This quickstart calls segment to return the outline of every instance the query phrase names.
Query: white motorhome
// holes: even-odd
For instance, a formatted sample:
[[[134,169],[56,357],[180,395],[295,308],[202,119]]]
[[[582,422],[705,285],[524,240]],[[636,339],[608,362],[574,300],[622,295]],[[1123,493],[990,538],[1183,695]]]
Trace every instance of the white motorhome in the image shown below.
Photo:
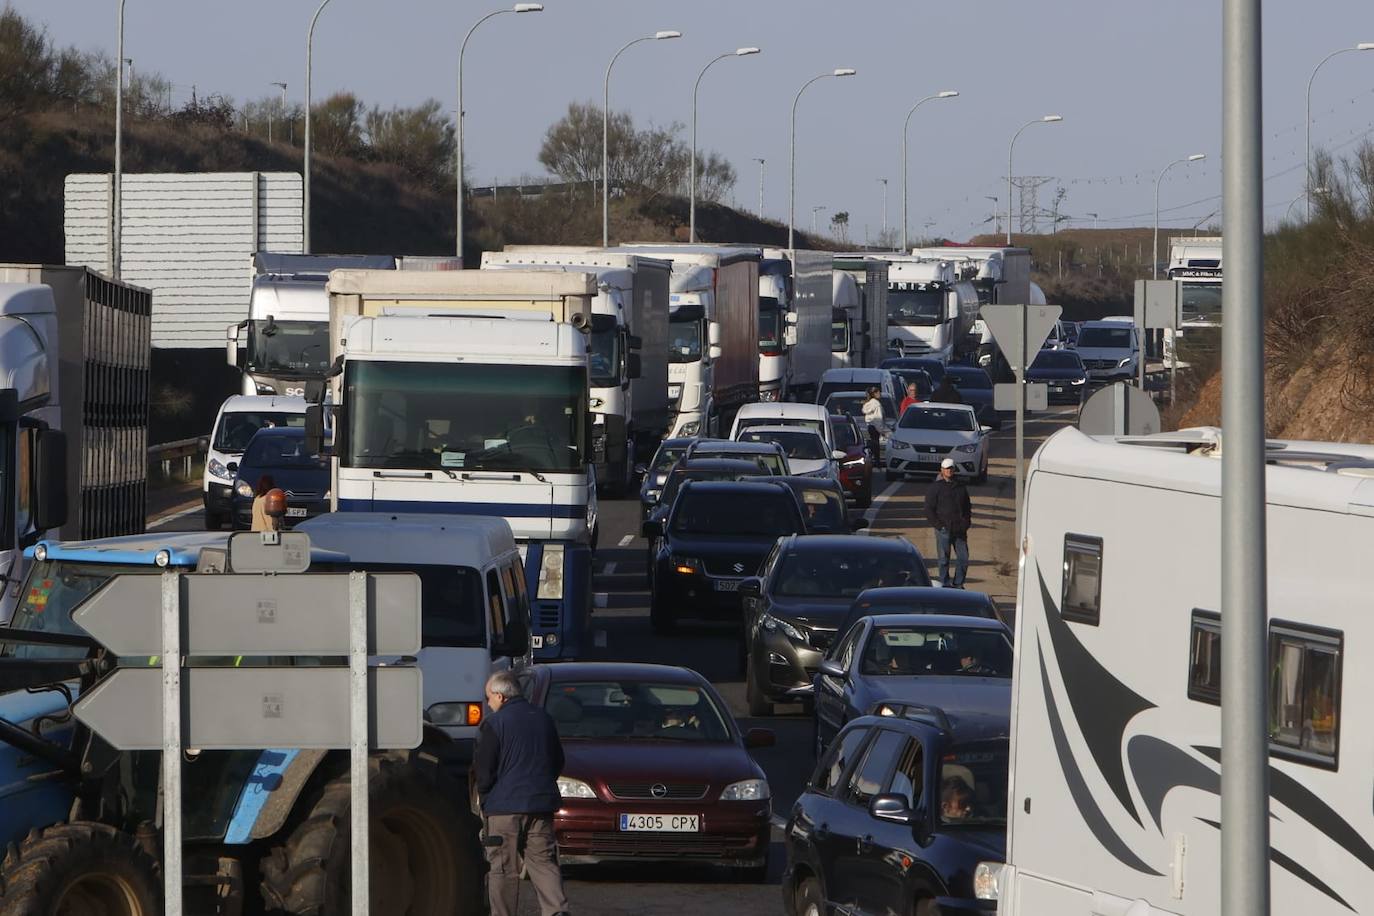
[[[1182,295],[1180,323],[1182,327],[1214,327],[1220,325],[1222,313],[1223,263],[1223,239],[1219,237],[1175,237],[1170,240],[1170,259],[1166,275],[1182,284]]]
[[[915,256],[894,256],[890,265],[887,300],[888,350],[904,355],[931,355],[945,362],[953,361],[971,345],[970,333],[980,307],[978,295],[972,283],[961,278],[954,262]]]
[[[1035,455],[1028,473],[1018,606],[1006,865],[980,865],[981,885],[1002,916],[1214,916],[1220,910],[1220,639],[1221,430],[1191,429],[1134,439],[1090,438],[1070,428],[1053,435]],[[1364,661],[1363,638],[1374,632],[1365,606],[1374,586],[1368,546],[1374,541],[1374,446],[1276,441],[1269,443],[1267,469],[1271,854],[1272,913],[1312,915],[1367,912],[1374,897],[1374,813],[1370,801],[1374,732],[1361,704],[1374,685]]]

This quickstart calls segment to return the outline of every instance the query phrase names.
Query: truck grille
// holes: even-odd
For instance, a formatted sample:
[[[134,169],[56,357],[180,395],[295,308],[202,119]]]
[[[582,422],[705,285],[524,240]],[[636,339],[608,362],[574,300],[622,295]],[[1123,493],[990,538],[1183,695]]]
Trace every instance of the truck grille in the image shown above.
[[[560,614],[558,605],[541,605],[538,610],[537,624],[541,629],[548,630],[558,630],[560,623]]]
[[[615,798],[623,800],[650,800],[673,801],[698,800],[704,798],[708,786],[701,784],[653,784],[649,783],[621,784],[608,784],[608,789]],[[653,790],[656,786],[661,788],[662,794],[655,795]]]

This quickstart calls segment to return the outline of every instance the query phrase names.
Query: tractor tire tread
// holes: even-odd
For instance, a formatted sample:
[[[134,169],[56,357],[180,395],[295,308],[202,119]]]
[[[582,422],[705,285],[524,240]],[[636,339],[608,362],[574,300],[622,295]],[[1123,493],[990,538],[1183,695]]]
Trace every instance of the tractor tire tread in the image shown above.
[[[141,848],[130,834],[103,823],[80,821],[60,823],[40,830],[32,830],[19,845],[10,844],[0,868],[0,916],[44,916],[57,911],[58,895],[67,887],[73,875],[92,872],[101,867],[116,871],[132,892],[135,916],[153,916],[161,911],[161,873],[158,861]]]

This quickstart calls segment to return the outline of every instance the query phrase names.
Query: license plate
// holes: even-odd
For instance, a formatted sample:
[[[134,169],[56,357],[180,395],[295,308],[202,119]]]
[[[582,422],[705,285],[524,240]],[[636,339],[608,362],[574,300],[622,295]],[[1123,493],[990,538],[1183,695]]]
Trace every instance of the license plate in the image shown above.
[[[667,832],[700,832],[700,815],[666,815],[621,813],[620,818],[620,831]]]
[[[922,463],[937,463],[943,460],[943,456],[930,454],[918,455],[918,461]]]
[[[740,580],[717,580],[714,584],[715,591],[732,592],[737,592],[740,584]]]
[[[1061,386],[1050,386],[1049,391],[1053,393],[1063,393],[1065,389]]]
[[[285,514],[289,518],[304,518],[307,514],[307,509],[303,507],[288,507]]]
[[[530,640],[532,649],[540,649],[543,647],[544,637],[541,635],[532,635]]]

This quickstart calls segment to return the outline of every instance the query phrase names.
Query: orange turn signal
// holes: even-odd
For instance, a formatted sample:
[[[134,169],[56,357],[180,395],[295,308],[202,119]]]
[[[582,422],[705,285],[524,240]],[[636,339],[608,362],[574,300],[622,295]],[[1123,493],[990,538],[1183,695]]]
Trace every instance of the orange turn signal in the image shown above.
[[[465,706],[465,721],[468,726],[476,726],[481,723],[483,703],[467,703]]]

